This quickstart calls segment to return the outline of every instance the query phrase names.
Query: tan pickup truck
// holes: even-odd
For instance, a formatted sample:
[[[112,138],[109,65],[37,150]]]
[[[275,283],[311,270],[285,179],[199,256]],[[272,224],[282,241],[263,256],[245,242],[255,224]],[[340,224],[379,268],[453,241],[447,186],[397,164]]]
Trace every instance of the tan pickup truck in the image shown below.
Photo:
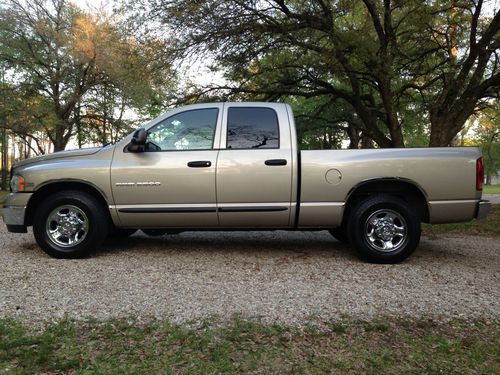
[[[191,105],[175,109],[157,118],[116,144],[104,147],[60,152],[24,160],[16,164],[11,171],[11,192],[4,201],[2,216],[10,232],[27,232],[27,226],[33,226],[34,235],[41,248],[51,256],[62,258],[82,257],[96,249],[107,236],[127,236],[139,229],[150,235],[179,232],[185,230],[329,230],[336,239],[349,243],[368,261],[389,263],[402,261],[412,253],[419,243],[421,222],[434,223],[460,222],[486,216],[490,208],[489,202],[481,200],[484,164],[478,147],[402,149],[330,150],[298,151],[294,119],[290,106],[278,103],[225,103]]]

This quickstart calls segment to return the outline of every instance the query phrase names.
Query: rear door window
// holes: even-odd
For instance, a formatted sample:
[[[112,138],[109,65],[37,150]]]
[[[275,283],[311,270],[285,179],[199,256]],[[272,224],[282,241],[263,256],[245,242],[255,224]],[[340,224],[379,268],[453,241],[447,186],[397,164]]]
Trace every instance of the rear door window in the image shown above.
[[[257,107],[231,107],[228,109],[227,132],[227,149],[275,149],[279,148],[279,127],[277,115],[274,109]]]

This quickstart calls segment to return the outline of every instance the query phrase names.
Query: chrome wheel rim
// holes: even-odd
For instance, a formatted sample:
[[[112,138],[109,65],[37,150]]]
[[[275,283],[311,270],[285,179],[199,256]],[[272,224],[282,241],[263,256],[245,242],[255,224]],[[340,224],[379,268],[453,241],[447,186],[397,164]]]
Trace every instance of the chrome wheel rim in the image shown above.
[[[78,207],[71,205],[64,205],[56,208],[49,214],[46,223],[46,233],[51,242],[59,246],[67,248],[73,247],[81,243],[87,237],[89,226],[89,222],[87,216],[83,210]]]
[[[381,209],[371,214],[365,222],[365,238],[369,245],[377,251],[386,252],[392,252],[398,250],[407,242],[408,232],[407,224],[403,216],[395,211],[388,209]]]

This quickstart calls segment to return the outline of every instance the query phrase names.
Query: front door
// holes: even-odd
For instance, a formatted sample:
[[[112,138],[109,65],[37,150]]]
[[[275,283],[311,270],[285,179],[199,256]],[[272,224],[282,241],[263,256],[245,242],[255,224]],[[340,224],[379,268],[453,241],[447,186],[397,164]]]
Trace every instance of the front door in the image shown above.
[[[116,211],[122,226],[141,228],[175,228],[218,227],[216,200],[215,174],[218,149],[218,124],[222,115],[222,104],[211,104],[206,107],[172,112],[171,115],[149,128],[145,152],[135,153],[129,152],[125,149],[116,148],[111,168],[111,182]]]

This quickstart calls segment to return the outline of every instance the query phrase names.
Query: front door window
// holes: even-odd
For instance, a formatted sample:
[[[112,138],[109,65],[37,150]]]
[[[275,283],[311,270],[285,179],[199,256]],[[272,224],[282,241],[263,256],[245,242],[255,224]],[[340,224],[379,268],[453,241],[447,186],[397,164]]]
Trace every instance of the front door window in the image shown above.
[[[146,147],[146,151],[165,151],[188,150],[207,150],[212,149],[218,114],[218,108],[209,108],[207,109],[192,110],[179,113],[165,119],[149,130]]]

